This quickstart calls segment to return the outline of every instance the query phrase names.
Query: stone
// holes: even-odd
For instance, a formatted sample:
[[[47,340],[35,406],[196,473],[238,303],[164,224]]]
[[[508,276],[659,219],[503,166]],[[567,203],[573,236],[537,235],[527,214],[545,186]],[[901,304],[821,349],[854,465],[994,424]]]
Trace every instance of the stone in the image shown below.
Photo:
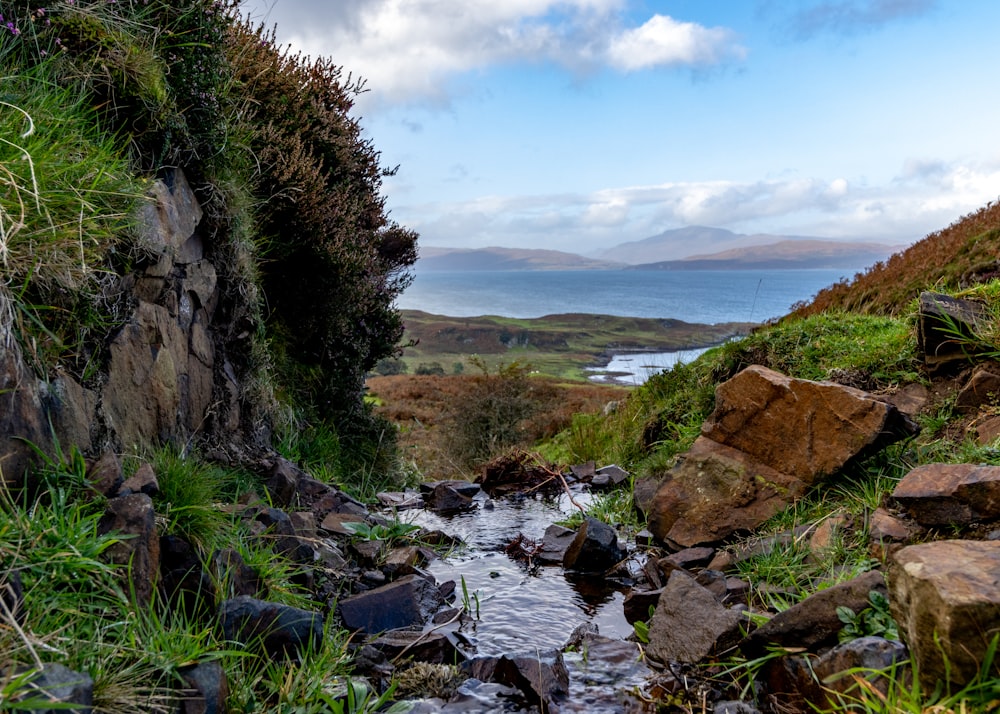
[[[595,633],[586,633],[581,636],[574,652],[564,651],[563,658],[569,674],[569,693],[564,702],[560,703],[560,712],[577,712],[581,714],[621,712],[641,712],[648,707],[639,697],[637,692],[642,691],[653,671],[645,661],[641,649],[636,643],[605,637]]]
[[[212,555],[211,564],[215,578],[223,597],[232,599],[242,595],[256,598],[266,595],[264,588],[264,582],[255,569],[247,564],[239,552],[230,548],[215,551]]]
[[[626,595],[623,602],[624,614],[627,622],[632,625],[639,621],[648,622],[651,618],[651,614],[655,609],[664,588],[659,588],[652,590],[630,590]]]
[[[192,621],[206,617],[214,611],[216,600],[215,584],[209,573],[203,568],[200,555],[193,545],[184,538],[173,535],[160,536],[160,587],[172,609],[183,611]]]
[[[955,398],[955,410],[964,414],[976,413],[982,406],[992,406],[1000,403],[1000,366],[993,363],[989,365],[980,365],[974,371],[968,382],[964,385]]]
[[[32,678],[28,697],[33,699],[46,698],[59,706],[47,707],[40,705],[31,706],[29,711],[39,714],[54,714],[68,710],[85,714],[92,712],[94,685],[94,681],[88,674],[72,670],[62,664],[46,663],[38,674]]]
[[[559,712],[559,704],[566,699],[569,691],[569,676],[561,652],[555,649],[528,653],[516,653],[506,654],[499,657],[479,657],[463,664],[463,668],[472,678],[498,683],[517,688],[532,701],[541,705],[543,711]]]
[[[596,465],[594,461],[589,461],[582,464],[569,466],[571,475],[578,481],[588,481],[593,478],[596,473]]]
[[[220,621],[224,639],[248,646],[260,647],[275,660],[296,659],[309,649],[319,646],[323,635],[323,617],[320,613],[312,612],[290,606],[258,600],[244,595],[223,602],[220,606]]]
[[[812,554],[817,558],[821,558],[832,549],[836,547],[844,532],[850,524],[850,519],[843,515],[831,514],[817,524],[809,539],[809,547]]]
[[[274,503],[281,507],[286,507],[294,505],[293,501],[295,497],[299,481],[307,476],[303,471],[286,459],[278,458],[272,467],[265,485]]]
[[[751,530],[783,509],[807,491],[805,483],[758,462],[739,450],[699,437],[658,489],[648,511],[648,528],[660,539],[677,548],[691,547],[719,542],[738,532]]]
[[[917,348],[930,374],[936,375],[966,364],[975,351],[974,344],[975,336],[987,319],[986,308],[982,303],[961,299],[938,293],[924,292],[919,295],[919,307],[917,325]]]
[[[912,660],[926,691],[931,691],[936,682],[944,679],[946,671],[950,666],[950,686],[955,690],[971,680],[978,672],[990,642],[1000,629],[1000,541],[945,540],[904,547],[893,556],[889,572],[891,613],[898,623],[900,634],[908,646]],[[1000,677],[1000,661],[994,660],[989,676]]]
[[[159,494],[159,486],[157,478],[152,466],[148,462],[143,462],[132,476],[122,484],[121,489],[123,492],[134,493],[143,493],[152,497]]]
[[[897,682],[905,681],[908,655],[906,647],[900,642],[872,636],[865,636],[837,645],[811,663],[814,674],[823,687],[807,700],[820,708],[837,707],[857,696],[858,682],[851,676],[837,676],[850,671],[855,673],[866,672],[867,687],[885,697],[891,683],[890,676],[875,673],[893,670]]]
[[[386,585],[342,599],[339,603],[337,610],[346,628],[372,634],[395,629],[423,625],[444,602],[435,583],[419,575],[408,575]]]
[[[702,427],[702,435],[713,441],[739,450],[776,471],[795,477],[808,485],[820,482],[869,448],[882,443],[887,433],[898,430],[897,438],[903,436],[905,425],[895,408],[860,390],[828,382],[819,382],[791,378],[759,365],[752,365],[716,388],[715,410]]]
[[[228,681],[224,670],[218,660],[181,668],[179,672],[186,685],[186,689],[182,692],[181,714],[227,714],[228,685]]]
[[[320,525],[320,528],[328,533],[349,536],[354,536],[355,532],[349,528],[344,524],[359,523],[361,524],[366,523],[366,517],[360,515],[345,513],[330,512],[325,516]]]
[[[762,656],[770,645],[804,648],[813,651],[838,642],[838,635],[844,624],[837,615],[837,607],[844,606],[858,613],[870,606],[869,595],[873,591],[888,595],[884,575],[878,571],[870,571],[851,580],[817,592],[775,616],[748,636],[741,644],[743,651],[751,658]]]
[[[1000,467],[969,464],[927,464],[911,470],[897,485],[892,494],[891,500],[922,526],[929,527],[956,525],[963,526],[979,521],[990,521],[1000,518]]]
[[[437,631],[424,632],[420,629],[394,629],[386,632],[373,639],[370,644],[388,659],[394,661],[403,657],[417,661],[438,664],[453,664],[465,661],[467,656],[447,632]]]
[[[411,575],[416,573],[418,568],[427,563],[423,548],[411,545],[398,547],[390,549],[386,555],[382,568],[383,572],[390,577],[397,577],[401,575]]]
[[[976,423],[976,433],[977,441],[980,445],[985,446],[992,444],[1000,438],[1000,415],[992,415],[982,419]]]
[[[423,507],[423,499],[420,494],[410,491],[404,491],[402,492],[381,492],[375,495],[381,506],[391,509],[400,510]]]
[[[112,497],[118,494],[124,482],[121,462],[113,451],[105,451],[96,459],[87,463],[86,479],[91,489],[100,496]]]
[[[902,414],[911,418],[915,417],[922,412],[930,400],[930,393],[926,386],[918,383],[912,383],[904,385],[890,394],[881,394],[876,397],[894,406]]]
[[[435,485],[432,491],[424,497],[425,507],[438,513],[445,514],[452,514],[470,510],[476,507],[472,498],[458,491],[449,483],[440,483]]]
[[[548,526],[541,540],[539,549],[533,557],[537,562],[548,564],[562,564],[565,553],[576,537],[576,531],[556,524]]]
[[[563,567],[569,570],[594,573],[604,572],[616,565],[625,556],[625,551],[619,546],[616,531],[610,526],[592,517],[586,516],[574,539],[565,552],[563,559]]]
[[[694,568],[707,566],[715,554],[715,549],[710,547],[697,547],[695,548],[687,548],[660,559],[657,562],[658,567],[663,576],[668,576],[671,571],[677,569],[690,570]]]
[[[104,556],[111,563],[128,567],[133,591],[137,602],[143,605],[150,603],[159,570],[160,552],[155,520],[155,510],[151,499],[148,495],[139,493],[113,498],[108,501],[105,513],[99,521],[98,530],[100,534],[115,533],[125,537],[105,550]]]
[[[697,583],[692,577],[680,570],[675,570],[671,574],[659,598],[649,629],[649,641],[646,650],[650,657],[664,664],[676,663],[697,663],[712,654],[723,651],[736,644],[740,637],[740,627],[745,619],[741,609],[728,609],[709,591]]]
[[[148,195],[152,200],[143,203],[140,210],[140,243],[146,248],[156,253],[172,255],[192,236],[203,215],[202,209],[182,170],[176,168],[167,170],[163,178],[154,182],[148,191]]]
[[[421,495],[425,497],[432,495],[434,491],[443,486],[447,486],[460,494],[469,498],[473,498],[481,492],[482,488],[479,484],[464,480],[458,479],[447,480],[421,483],[419,487]]]
[[[290,519],[295,535],[304,538],[309,538],[313,539],[317,537],[317,523],[315,514],[310,511],[296,511],[289,514]]]
[[[599,478],[608,486],[617,486],[621,485],[627,481],[629,477],[629,472],[614,464],[603,467],[597,470],[594,476],[594,482]]]

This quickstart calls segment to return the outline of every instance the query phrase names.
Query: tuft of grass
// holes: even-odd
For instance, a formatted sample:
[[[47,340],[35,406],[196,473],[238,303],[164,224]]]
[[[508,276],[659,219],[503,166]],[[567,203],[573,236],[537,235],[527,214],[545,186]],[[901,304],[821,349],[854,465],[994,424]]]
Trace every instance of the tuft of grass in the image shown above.
[[[166,519],[167,532],[182,536],[205,552],[209,552],[225,543],[229,536],[230,518],[219,509],[226,483],[229,478],[225,470],[178,451],[170,446],[159,449],[152,454],[151,461],[159,486],[159,494],[153,498],[157,514]]]

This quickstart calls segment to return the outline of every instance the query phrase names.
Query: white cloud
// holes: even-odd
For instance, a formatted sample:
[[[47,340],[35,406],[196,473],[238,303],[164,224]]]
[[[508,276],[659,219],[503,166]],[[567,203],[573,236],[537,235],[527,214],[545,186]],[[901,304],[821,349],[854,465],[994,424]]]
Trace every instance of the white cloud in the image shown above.
[[[938,168],[923,179],[912,174],[913,161],[900,169],[906,180],[894,180],[877,187],[839,177],[828,180],[801,178],[752,182],[710,181],[613,188],[587,194],[557,194],[542,196],[492,196],[464,203],[396,207],[395,217],[419,232],[425,245],[542,247],[586,253],[654,235],[666,229],[688,225],[706,225],[746,233],[771,233],[849,239],[870,239],[902,243],[915,241],[1000,196],[1000,158],[976,163],[926,162]]]
[[[346,70],[366,79],[370,92],[362,102],[396,103],[427,99],[446,102],[456,77],[495,66],[523,63],[555,63],[577,73],[607,66],[626,73],[660,67],[712,65],[744,55],[730,30],[708,27],[656,14],[637,27],[627,24],[624,0],[352,0],[341,3],[317,3],[312,0],[247,0],[243,12],[277,23],[280,40],[309,55],[329,55]]]

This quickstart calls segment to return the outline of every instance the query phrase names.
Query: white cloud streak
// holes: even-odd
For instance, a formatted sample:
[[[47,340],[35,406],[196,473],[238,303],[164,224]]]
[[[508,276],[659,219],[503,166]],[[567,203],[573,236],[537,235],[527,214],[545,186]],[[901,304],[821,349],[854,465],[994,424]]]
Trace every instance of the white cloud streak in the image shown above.
[[[248,0],[243,6],[245,14],[278,24],[279,39],[310,55],[330,55],[347,70],[366,79],[371,90],[364,103],[389,104],[428,100],[447,103],[456,77],[495,66],[552,63],[579,74],[608,68],[625,73],[665,67],[705,67],[743,58],[745,52],[732,32],[724,28],[711,28],[657,14],[636,27],[627,24],[624,0],[381,0],[351,0],[320,5],[312,0]]]
[[[425,245],[481,247],[496,245],[516,247],[544,247],[581,253],[596,252],[622,242],[646,238],[667,229],[690,225],[706,225],[746,233],[762,232],[845,239],[870,239],[898,243],[913,242],[1000,196],[1000,157],[989,162],[948,164],[938,161],[912,161],[903,166],[897,178],[883,186],[872,186],[838,177],[831,179],[810,178],[751,182],[712,181],[615,188],[587,194],[556,194],[541,196],[492,196],[462,203],[395,207],[393,216],[420,232]]]

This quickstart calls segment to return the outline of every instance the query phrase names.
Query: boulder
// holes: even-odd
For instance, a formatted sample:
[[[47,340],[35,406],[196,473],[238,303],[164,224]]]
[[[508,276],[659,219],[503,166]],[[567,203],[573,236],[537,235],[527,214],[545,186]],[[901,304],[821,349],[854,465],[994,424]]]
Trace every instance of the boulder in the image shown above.
[[[708,590],[683,571],[675,570],[671,574],[659,598],[649,629],[649,641],[647,652],[650,657],[664,664],[675,663],[696,663],[713,653],[722,651],[736,644],[740,637],[740,627],[745,618],[741,609],[730,609],[725,606]]]
[[[892,500],[920,525],[927,527],[948,526],[952,525],[965,526],[978,521],[990,521],[1000,518],[1000,467],[969,464],[929,464],[912,469],[897,485],[892,494]]]
[[[869,594],[873,591],[888,595],[884,575],[878,571],[870,571],[849,581],[817,592],[775,616],[748,636],[740,646],[749,657],[759,657],[766,652],[768,646],[774,644],[785,647],[799,647],[815,651],[824,646],[835,644],[838,640],[838,635],[844,624],[837,615],[837,607],[844,606],[858,613],[870,606]]]
[[[148,463],[144,462],[139,467],[134,474],[121,485],[121,495],[125,495],[128,493],[143,493],[150,496],[155,496],[159,494],[159,486],[157,478],[152,466]]]
[[[138,604],[149,604],[158,576],[160,562],[160,545],[156,530],[155,511],[151,498],[145,494],[131,494],[108,500],[105,513],[97,525],[100,534],[116,533],[124,538],[110,547],[103,554],[110,562],[128,567],[132,586]]]
[[[381,587],[354,595],[340,601],[337,610],[346,628],[372,634],[400,628],[424,625],[444,602],[435,583],[418,575],[408,575]]]
[[[966,683],[978,673],[991,640],[1000,630],[1000,541],[945,540],[904,547],[894,555],[889,572],[891,610],[926,691],[931,691],[936,683],[949,673],[953,691]],[[989,676],[1000,677],[1000,661],[994,660]]]
[[[564,554],[563,567],[569,570],[594,573],[604,572],[616,565],[625,556],[625,551],[619,546],[616,531],[610,526],[588,515],[584,520],[576,535]]]
[[[561,564],[567,550],[576,537],[576,532],[569,528],[555,524],[548,526],[541,540],[538,550],[534,555],[534,559],[538,562],[548,564]]]
[[[471,497],[461,492],[449,483],[443,482],[436,485],[424,498],[426,508],[442,514],[452,514],[470,510],[474,508],[475,504]],[[478,485],[472,484],[474,486],[478,489]]]
[[[30,711],[36,714],[56,714],[67,710],[84,714],[91,714],[93,701],[94,681],[88,674],[72,670],[62,664],[48,663],[43,665],[42,670],[32,678],[25,698],[49,700],[54,706],[49,707],[39,704],[30,707]],[[23,697],[15,695],[15,701]],[[13,709],[21,709],[16,705]]]
[[[323,635],[324,622],[321,614],[285,605],[258,600],[247,596],[240,596],[223,602],[220,606],[220,623],[225,640],[261,648],[275,660],[298,658],[310,648],[318,647]]]
[[[700,436],[657,490],[648,512],[648,528],[659,538],[677,549],[719,542],[738,532],[751,530],[783,509],[807,490],[804,482],[761,463],[739,450]]]
[[[662,481],[648,505],[649,530],[675,548],[718,542],[738,532],[752,529],[804,494],[809,487],[828,478],[847,463],[890,440],[903,436],[915,427],[892,406],[860,390],[828,382],[793,379],[755,364],[717,387],[715,411],[703,425],[701,435]],[[648,499],[648,482],[636,485],[636,498]]]
[[[793,476],[808,485],[821,481],[867,449],[881,442],[887,431],[904,426],[895,408],[860,390],[828,382],[819,382],[791,378],[759,365],[752,365],[716,388],[715,411],[702,428],[702,435],[713,441],[739,450],[776,471]]]
[[[543,711],[559,712],[559,703],[566,699],[569,691],[569,676],[561,652],[553,650],[506,654],[499,657],[480,657],[463,664],[463,668],[472,678],[498,683],[517,688],[532,701],[540,704]]]
[[[978,366],[973,373],[969,380],[961,389],[955,399],[955,410],[966,414],[978,412],[981,407],[1000,404],[1000,366],[995,363],[990,364]]]
[[[86,478],[88,485],[95,493],[105,497],[112,497],[126,494],[118,494],[124,482],[121,463],[117,455],[111,450],[103,452],[97,459],[87,462]]]

